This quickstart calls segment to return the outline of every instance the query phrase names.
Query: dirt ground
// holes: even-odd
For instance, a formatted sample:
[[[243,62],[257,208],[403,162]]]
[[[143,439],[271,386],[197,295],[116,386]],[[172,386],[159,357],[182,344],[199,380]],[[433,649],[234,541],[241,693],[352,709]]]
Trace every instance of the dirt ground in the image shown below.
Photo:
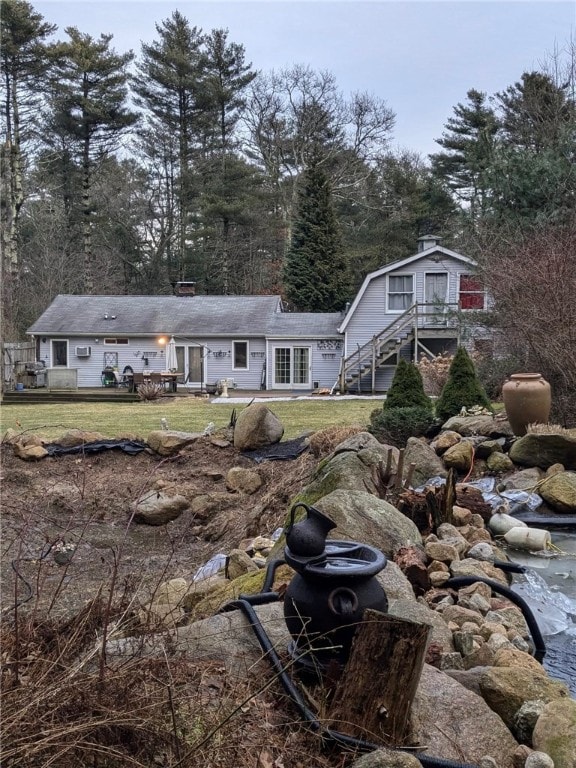
[[[14,456],[10,445],[1,445],[2,531],[2,605],[5,612],[17,601],[21,610],[49,611],[54,616],[78,610],[101,589],[106,591],[117,563],[116,589],[136,590],[142,601],[163,580],[182,577],[190,581],[197,568],[218,552],[226,554],[248,536],[269,535],[284,523],[291,497],[305,484],[317,461],[308,450],[297,459],[257,463],[239,454],[232,446],[218,447],[207,438],[193,444],[179,456],[163,459],[147,452],[131,456],[116,449],[86,456],[75,454],[26,462]],[[200,520],[189,511],[167,525],[153,526],[130,523],[134,502],[154,488],[191,499],[205,493],[223,494],[221,508]],[[260,490],[251,495],[228,493],[225,480],[227,471],[235,465],[257,469],[264,481]],[[77,546],[71,563],[64,567],[55,563],[53,545],[60,540]]]

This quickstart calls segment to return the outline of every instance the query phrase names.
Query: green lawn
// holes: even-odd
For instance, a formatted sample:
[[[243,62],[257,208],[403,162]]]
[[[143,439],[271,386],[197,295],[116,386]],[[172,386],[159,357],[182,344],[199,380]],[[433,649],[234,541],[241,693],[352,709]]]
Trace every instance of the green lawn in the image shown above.
[[[123,404],[109,403],[97,403],[2,405],[0,409],[0,429],[2,436],[9,427],[17,431],[31,431],[46,438],[55,438],[70,429],[82,429],[100,432],[109,438],[127,434],[144,438],[150,431],[160,429],[162,417],[166,419],[169,429],[194,432],[203,430],[211,421],[218,427],[226,426],[229,422],[234,408],[238,414],[248,404],[214,404],[198,398],[167,398],[156,402]],[[330,400],[299,400],[270,402],[268,406],[284,424],[286,438],[294,438],[306,430],[317,430],[327,426],[369,425],[371,410],[381,406],[380,400],[345,399],[334,398]]]

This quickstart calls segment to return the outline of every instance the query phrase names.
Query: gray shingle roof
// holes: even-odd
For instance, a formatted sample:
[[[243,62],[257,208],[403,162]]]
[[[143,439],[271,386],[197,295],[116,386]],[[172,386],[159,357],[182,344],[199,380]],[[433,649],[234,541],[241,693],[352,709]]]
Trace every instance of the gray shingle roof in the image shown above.
[[[130,336],[169,335],[195,337],[241,336],[250,337],[270,335],[314,335],[337,335],[336,329],[342,318],[338,313],[280,313],[280,296],[93,296],[59,295],[27,332],[36,335],[114,336],[123,335]]]
[[[342,313],[277,313],[270,320],[267,330],[267,337],[285,337],[292,336],[299,337],[310,336],[315,338],[328,336],[332,337],[339,336],[337,329],[343,318]]]

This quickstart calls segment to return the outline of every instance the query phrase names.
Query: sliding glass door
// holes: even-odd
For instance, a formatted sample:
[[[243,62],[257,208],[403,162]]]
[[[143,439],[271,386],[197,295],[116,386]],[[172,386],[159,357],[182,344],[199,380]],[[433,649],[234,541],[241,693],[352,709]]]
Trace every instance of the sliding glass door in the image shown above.
[[[274,350],[274,366],[273,387],[278,388],[300,388],[304,389],[310,387],[310,347],[276,347]]]

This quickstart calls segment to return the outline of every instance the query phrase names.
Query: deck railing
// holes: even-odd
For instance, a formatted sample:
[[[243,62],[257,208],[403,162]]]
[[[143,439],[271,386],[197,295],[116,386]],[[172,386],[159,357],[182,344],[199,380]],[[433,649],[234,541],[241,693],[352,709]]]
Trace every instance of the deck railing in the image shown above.
[[[418,349],[418,329],[453,328],[459,337],[460,323],[458,312],[458,304],[446,303],[420,303],[416,302],[396,318],[393,322],[363,345],[359,345],[357,349],[347,357],[342,358],[338,382],[340,392],[345,392],[350,378],[359,381],[366,373],[371,373],[372,382],[371,387],[374,392],[376,369],[405,343],[409,340],[414,340],[415,356]]]

